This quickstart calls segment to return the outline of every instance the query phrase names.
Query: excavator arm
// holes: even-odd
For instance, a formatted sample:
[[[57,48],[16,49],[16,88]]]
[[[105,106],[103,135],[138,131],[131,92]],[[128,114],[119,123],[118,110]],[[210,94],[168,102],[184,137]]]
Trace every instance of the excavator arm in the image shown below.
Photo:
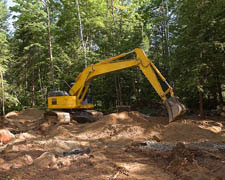
[[[184,105],[180,103],[176,97],[174,97],[173,88],[169,85],[164,77],[152,62],[150,59],[148,59],[143,50],[139,48],[135,48],[132,52],[122,54],[118,56],[105,60],[99,62],[99,63],[86,67],[82,72],[77,78],[75,83],[72,87],[69,92],[71,96],[53,97],[49,98],[58,98],[59,103],[61,97],[61,103],[52,105],[51,102],[49,104],[49,109],[56,109],[60,107],[62,109],[86,109],[94,107],[92,104],[83,104],[84,99],[92,79],[100,75],[122,70],[134,67],[139,67],[155,90],[163,101],[167,109],[169,116],[169,121],[173,121],[176,117],[184,113],[185,109]],[[123,60],[117,61],[121,58],[125,57],[131,53],[135,53],[137,58],[133,59]],[[156,75],[157,74],[167,86],[169,88],[165,91],[163,90]],[[166,95],[170,93],[170,97],[168,99]],[[50,101],[53,99],[48,99]]]

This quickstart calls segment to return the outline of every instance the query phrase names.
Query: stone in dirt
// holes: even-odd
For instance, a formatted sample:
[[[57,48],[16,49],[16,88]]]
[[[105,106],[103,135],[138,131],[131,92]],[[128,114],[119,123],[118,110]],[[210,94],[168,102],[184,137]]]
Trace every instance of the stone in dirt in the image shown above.
[[[89,154],[90,153],[90,149],[89,148],[85,149],[76,148],[78,149],[73,149],[69,151],[63,152],[63,156],[76,155],[80,155]]]
[[[57,160],[54,154],[47,152],[44,153],[36,159],[34,161],[34,165],[38,166],[40,168],[58,168],[57,164]]]
[[[11,168],[12,164],[5,162],[5,160],[1,158],[0,159],[0,170],[9,170]]]
[[[18,116],[19,112],[17,111],[13,111],[8,113],[5,115],[5,118],[16,118]]]
[[[0,164],[4,163],[5,162],[4,159],[0,158]]]
[[[18,158],[12,161],[12,168],[20,168],[24,166],[33,164],[33,160],[31,156],[29,155],[25,155],[23,156]]]
[[[13,135],[10,131],[9,131],[5,129],[1,129],[0,132],[0,142],[3,143],[7,143],[13,140],[14,139],[15,139],[14,133]]]
[[[0,164],[0,169],[2,170],[6,170],[6,171],[10,169],[12,165],[13,164],[5,163],[7,162]]]

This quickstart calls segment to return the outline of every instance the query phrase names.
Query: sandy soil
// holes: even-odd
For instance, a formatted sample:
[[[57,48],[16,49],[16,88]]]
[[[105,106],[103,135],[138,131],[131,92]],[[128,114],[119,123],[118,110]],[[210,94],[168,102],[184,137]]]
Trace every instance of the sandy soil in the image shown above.
[[[129,112],[115,113],[105,116],[94,123],[80,124],[74,121],[69,124],[59,124],[56,122],[46,122],[43,118],[43,111],[33,109],[29,109],[22,112],[12,112],[2,119],[0,124],[0,128],[8,129],[17,136],[12,142],[0,145],[0,179],[5,180],[50,180],[54,179],[83,180],[152,180],[188,179],[201,180],[221,180],[225,179],[225,150],[203,149],[196,147],[189,147],[190,143],[205,142],[221,145],[225,145],[225,120],[216,118],[209,118],[200,121],[195,117],[190,117],[167,124],[167,117],[150,117],[137,112]],[[145,141],[153,141],[161,144],[174,145],[172,150],[157,151],[150,148],[143,148],[140,144]]]

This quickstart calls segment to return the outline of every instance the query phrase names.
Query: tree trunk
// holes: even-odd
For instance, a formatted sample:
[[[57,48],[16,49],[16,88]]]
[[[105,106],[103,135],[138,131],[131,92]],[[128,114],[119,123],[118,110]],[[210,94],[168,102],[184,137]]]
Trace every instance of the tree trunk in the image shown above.
[[[120,101],[120,105],[123,105],[122,92],[120,81],[119,77],[117,78],[118,82],[119,96]]]
[[[1,77],[1,81],[2,95],[2,114],[5,115],[5,94],[4,87],[3,78],[3,74],[1,70],[0,73]]]
[[[203,119],[204,119],[205,116],[204,115],[203,98],[203,93],[201,88],[199,90],[199,106],[200,110],[199,108],[200,112],[200,118]],[[202,79],[201,78],[199,82],[200,88],[201,86],[202,88],[203,83]]]
[[[117,75],[115,78],[116,93],[117,97],[117,105],[123,105],[122,96],[122,92],[120,84],[120,81]]]
[[[223,101],[223,98],[221,85],[222,85],[219,77],[217,73],[216,78],[216,84],[219,97],[219,102],[222,107],[224,103]]]
[[[86,48],[86,44],[84,40],[83,31],[82,21],[81,17],[80,12],[79,0],[76,0],[76,2],[78,13],[78,17],[80,25],[80,34],[82,42],[83,49],[84,55],[85,67],[87,67],[87,61]]]
[[[138,89],[137,89],[135,84],[135,80],[132,82],[134,94],[136,98],[136,104],[140,103],[139,102],[139,94]]]
[[[39,79],[39,83],[41,92],[43,92],[42,83],[41,76],[41,72],[39,67],[38,75]]]
[[[26,63],[25,70],[25,88],[23,88],[24,92],[23,90],[24,94],[24,96],[26,96],[28,89],[28,72],[27,74],[28,70],[27,64]]]
[[[32,96],[31,103],[31,107],[34,107],[35,105],[35,82],[34,78],[35,80],[34,74],[35,76],[34,70],[34,66],[33,68],[32,72],[33,70],[32,75]]]
[[[53,89],[55,89],[55,85],[54,72],[54,63],[53,59],[52,46],[51,37],[50,24],[51,26],[50,17],[50,13],[49,9],[48,0],[45,0],[46,6],[46,8],[48,20],[47,24],[48,28],[48,44],[49,56],[51,64],[51,80],[53,84]]]

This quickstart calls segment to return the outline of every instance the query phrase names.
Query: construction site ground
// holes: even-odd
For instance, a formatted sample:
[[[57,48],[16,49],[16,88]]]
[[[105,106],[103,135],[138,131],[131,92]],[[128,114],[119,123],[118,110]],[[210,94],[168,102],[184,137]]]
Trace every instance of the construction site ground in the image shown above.
[[[128,112],[114,113],[104,116],[95,122],[79,124],[75,121],[65,124],[61,124],[55,120],[50,120],[46,121],[43,117],[44,111],[35,109],[28,109],[21,112],[12,112],[1,118],[0,125],[0,129],[6,129],[16,136],[9,142],[0,144],[0,179],[5,180],[106,180],[175,180],[179,179],[184,180],[221,180],[225,179],[225,120],[221,117],[210,117],[200,121],[198,117],[183,117],[183,118],[168,124],[168,117],[155,117],[147,116],[135,111]]]

